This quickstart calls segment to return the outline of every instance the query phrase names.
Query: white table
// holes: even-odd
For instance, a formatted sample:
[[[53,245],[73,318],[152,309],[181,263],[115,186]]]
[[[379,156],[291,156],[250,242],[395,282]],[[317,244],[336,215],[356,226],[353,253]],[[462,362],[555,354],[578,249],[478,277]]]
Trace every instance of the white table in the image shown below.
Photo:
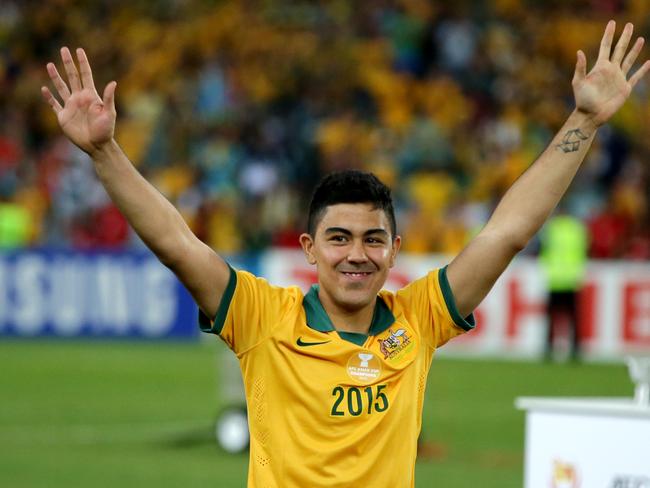
[[[525,474],[525,488],[650,488],[650,406],[637,404],[632,399],[622,398],[546,398],[522,397],[515,400],[516,407],[526,411]]]

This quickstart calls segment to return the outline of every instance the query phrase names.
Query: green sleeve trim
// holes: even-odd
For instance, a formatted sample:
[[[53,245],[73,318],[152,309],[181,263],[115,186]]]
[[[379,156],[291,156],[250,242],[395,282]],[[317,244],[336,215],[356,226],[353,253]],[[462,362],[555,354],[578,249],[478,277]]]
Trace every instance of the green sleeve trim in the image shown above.
[[[447,307],[455,324],[466,331],[473,329],[476,325],[475,319],[473,313],[465,318],[461,316],[456,306],[452,291],[446,274],[447,265],[439,270],[438,275],[439,284]]]
[[[213,321],[199,308],[199,327],[202,332],[220,334],[224,325],[230,305],[237,283],[237,275],[234,269],[229,264],[230,275],[228,284],[221,299],[216,315]]]

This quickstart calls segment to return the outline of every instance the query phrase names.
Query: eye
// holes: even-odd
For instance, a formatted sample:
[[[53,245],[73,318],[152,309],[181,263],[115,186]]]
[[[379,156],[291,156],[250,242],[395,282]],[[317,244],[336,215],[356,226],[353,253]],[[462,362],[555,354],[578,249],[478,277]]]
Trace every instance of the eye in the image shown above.
[[[384,244],[384,240],[378,237],[368,237],[366,240],[367,243],[373,245],[382,245]]]
[[[329,240],[330,242],[341,243],[347,242],[347,238],[343,235],[334,235],[329,238]]]

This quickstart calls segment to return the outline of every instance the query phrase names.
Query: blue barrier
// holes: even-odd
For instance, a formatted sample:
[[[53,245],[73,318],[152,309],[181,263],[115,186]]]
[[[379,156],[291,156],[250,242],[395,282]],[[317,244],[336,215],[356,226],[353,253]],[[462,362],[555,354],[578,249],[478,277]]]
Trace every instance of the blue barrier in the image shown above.
[[[83,337],[161,339],[170,338],[192,339],[198,337],[197,308],[188,292],[169,270],[165,267],[148,251],[108,252],[82,252],[66,250],[42,249],[0,254],[0,335],[16,337]],[[232,261],[233,265],[255,271],[256,257]]]

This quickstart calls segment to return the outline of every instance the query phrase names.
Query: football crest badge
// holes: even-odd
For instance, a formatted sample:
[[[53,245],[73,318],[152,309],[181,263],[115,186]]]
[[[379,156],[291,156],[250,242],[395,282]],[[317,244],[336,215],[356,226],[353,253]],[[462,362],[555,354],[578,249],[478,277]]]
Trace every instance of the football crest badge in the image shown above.
[[[399,359],[403,357],[414,348],[411,334],[405,327],[400,327],[395,329],[392,328],[388,330],[388,335],[377,339],[380,351],[383,355],[383,359],[389,361],[395,359]]]

